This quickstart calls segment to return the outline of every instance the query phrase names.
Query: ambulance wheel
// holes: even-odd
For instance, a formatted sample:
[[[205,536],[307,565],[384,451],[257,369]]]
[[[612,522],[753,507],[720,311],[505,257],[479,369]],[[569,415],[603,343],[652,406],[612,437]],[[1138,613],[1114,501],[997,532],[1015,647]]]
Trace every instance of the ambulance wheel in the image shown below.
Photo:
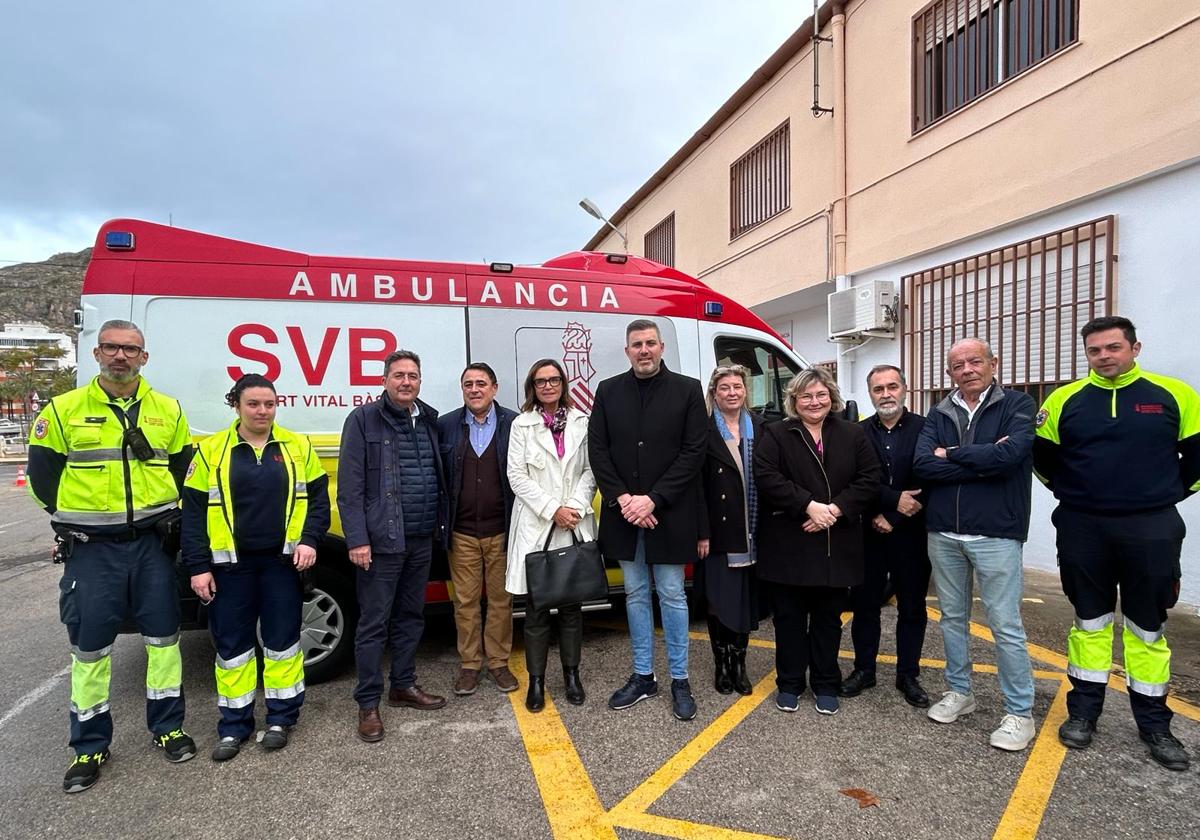
[[[301,646],[305,656],[305,681],[310,685],[341,676],[353,656],[354,632],[357,622],[357,611],[353,581],[331,569],[323,569],[319,563],[313,570],[311,585],[305,589],[302,602]]]

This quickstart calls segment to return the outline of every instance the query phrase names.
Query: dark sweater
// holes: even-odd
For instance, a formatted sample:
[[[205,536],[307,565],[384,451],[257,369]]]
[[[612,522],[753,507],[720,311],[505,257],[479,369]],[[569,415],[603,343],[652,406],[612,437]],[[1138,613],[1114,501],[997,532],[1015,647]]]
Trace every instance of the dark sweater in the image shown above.
[[[461,483],[454,515],[454,531],[475,538],[492,537],[505,532],[505,501],[502,491],[496,436],[492,438],[482,455],[477,455],[465,436],[460,443],[465,446],[461,463]]]

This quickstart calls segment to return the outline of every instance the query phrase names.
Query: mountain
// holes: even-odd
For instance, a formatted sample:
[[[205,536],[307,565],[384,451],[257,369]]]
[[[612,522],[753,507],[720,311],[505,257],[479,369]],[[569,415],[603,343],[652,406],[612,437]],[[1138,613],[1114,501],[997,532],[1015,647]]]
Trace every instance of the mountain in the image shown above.
[[[50,330],[75,336],[74,312],[78,308],[84,272],[91,255],[92,248],[73,253],[67,252],[57,254],[42,262],[24,263],[0,268],[0,323],[19,321],[35,321],[45,324]]]

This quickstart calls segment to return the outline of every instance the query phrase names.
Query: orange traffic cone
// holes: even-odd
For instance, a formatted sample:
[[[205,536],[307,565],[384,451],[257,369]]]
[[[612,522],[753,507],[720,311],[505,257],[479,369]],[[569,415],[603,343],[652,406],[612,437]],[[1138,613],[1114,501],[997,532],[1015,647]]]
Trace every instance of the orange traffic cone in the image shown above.
[[[27,485],[26,475],[24,467],[19,467],[16,478],[13,483],[13,487],[23,487]]]

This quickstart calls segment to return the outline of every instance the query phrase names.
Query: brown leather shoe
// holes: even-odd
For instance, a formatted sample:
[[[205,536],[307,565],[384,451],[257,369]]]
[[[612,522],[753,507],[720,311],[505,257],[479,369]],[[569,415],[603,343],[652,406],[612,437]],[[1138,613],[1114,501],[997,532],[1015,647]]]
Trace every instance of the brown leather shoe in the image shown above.
[[[476,669],[471,669],[463,667],[460,670],[453,687],[454,694],[460,696],[466,696],[474,694],[478,688],[478,684],[480,671]]]
[[[406,689],[390,688],[387,701],[390,706],[399,707],[404,706],[421,710],[435,710],[443,708],[446,704],[445,697],[426,693],[419,686],[415,685]]]
[[[490,674],[498,689],[504,692],[510,692],[518,689],[518,682],[507,666],[499,666],[501,667],[489,669]]]
[[[377,707],[359,710],[359,720],[357,734],[362,741],[372,743],[380,741],[384,738],[385,730]]]

